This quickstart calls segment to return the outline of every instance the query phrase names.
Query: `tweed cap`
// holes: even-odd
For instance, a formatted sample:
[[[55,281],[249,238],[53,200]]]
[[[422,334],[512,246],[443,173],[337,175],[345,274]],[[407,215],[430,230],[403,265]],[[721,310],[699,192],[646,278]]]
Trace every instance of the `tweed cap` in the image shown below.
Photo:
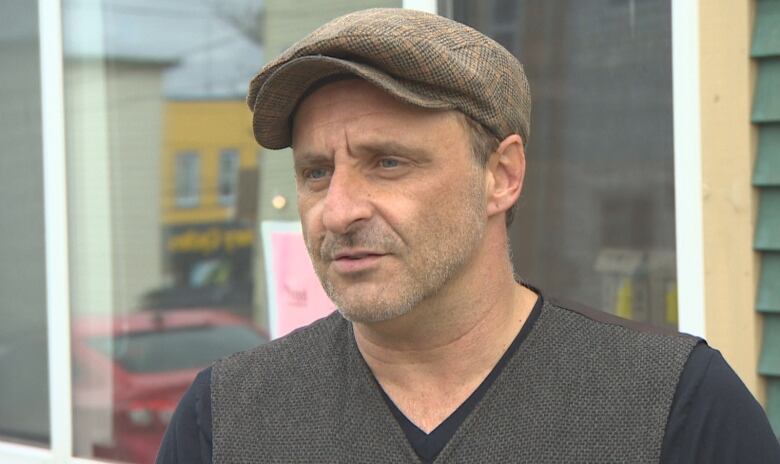
[[[485,126],[500,139],[518,133],[526,144],[530,133],[531,96],[527,80],[521,64],[513,55],[496,42],[470,27],[437,15],[408,9],[377,8],[350,13],[328,22],[292,46],[263,68],[251,81],[247,102],[253,113],[253,132],[259,144],[272,150],[291,146],[292,116],[309,89],[324,79],[346,74],[362,78],[399,99],[420,108],[458,110]]]

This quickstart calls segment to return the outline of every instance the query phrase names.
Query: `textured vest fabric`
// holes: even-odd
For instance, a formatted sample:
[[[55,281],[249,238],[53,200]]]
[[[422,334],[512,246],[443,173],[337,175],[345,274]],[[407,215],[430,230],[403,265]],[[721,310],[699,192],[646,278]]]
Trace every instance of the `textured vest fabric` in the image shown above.
[[[617,462],[647,463],[659,461],[665,426],[681,371],[697,339],[691,336],[650,331],[602,313],[578,310],[545,301],[536,324],[475,409],[470,413],[437,458],[436,463],[513,462],[553,463],[570,462]],[[306,328],[281,339],[216,363],[212,372],[213,463],[298,462],[337,463],[356,462],[387,463],[420,463],[383,399],[377,383],[357,349],[351,324],[336,313]]]

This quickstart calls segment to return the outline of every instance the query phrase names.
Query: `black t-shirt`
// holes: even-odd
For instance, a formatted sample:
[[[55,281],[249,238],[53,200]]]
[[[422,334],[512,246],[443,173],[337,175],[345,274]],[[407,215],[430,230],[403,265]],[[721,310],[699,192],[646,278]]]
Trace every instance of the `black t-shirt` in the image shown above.
[[[692,350],[680,378],[668,419],[661,451],[661,463],[669,464],[686,463],[780,463],[780,445],[773,433],[763,410],[718,351],[701,342]],[[173,416],[163,440],[157,460],[157,464],[212,464],[211,367],[200,373],[183,397]],[[531,330],[541,311],[542,301],[541,295],[521,331],[483,383],[453,414],[428,435],[408,420],[385,394],[385,400],[413,448],[424,463],[432,462],[485,393]]]

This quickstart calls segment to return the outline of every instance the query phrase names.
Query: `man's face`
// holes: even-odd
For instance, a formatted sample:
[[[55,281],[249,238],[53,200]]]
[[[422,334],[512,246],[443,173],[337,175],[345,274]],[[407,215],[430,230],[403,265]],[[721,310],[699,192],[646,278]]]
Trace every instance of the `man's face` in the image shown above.
[[[347,80],[325,85],[303,101],[294,119],[293,146],[299,206],[305,240],[316,271],[326,291],[345,317],[356,322],[378,322],[401,316],[432,296],[448,291],[453,281],[470,263],[482,239],[487,218],[484,169],[478,167],[471,154],[468,133],[455,112],[422,110],[398,101],[362,80]]]

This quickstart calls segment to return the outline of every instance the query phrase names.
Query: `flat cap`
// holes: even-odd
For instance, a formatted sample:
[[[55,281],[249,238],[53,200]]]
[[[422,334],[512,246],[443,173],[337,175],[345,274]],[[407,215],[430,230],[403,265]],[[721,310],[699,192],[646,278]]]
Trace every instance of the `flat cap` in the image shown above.
[[[399,99],[420,108],[458,110],[485,126],[500,139],[518,133],[526,144],[530,133],[531,96],[527,80],[521,64],[513,55],[496,42],[470,27],[437,15],[408,9],[377,8],[350,13],[328,22],[292,46],[263,68],[251,81],[247,102],[253,113],[253,133],[259,144],[272,150],[291,146],[292,118],[300,102],[311,88],[322,80],[346,74],[362,78]]]

